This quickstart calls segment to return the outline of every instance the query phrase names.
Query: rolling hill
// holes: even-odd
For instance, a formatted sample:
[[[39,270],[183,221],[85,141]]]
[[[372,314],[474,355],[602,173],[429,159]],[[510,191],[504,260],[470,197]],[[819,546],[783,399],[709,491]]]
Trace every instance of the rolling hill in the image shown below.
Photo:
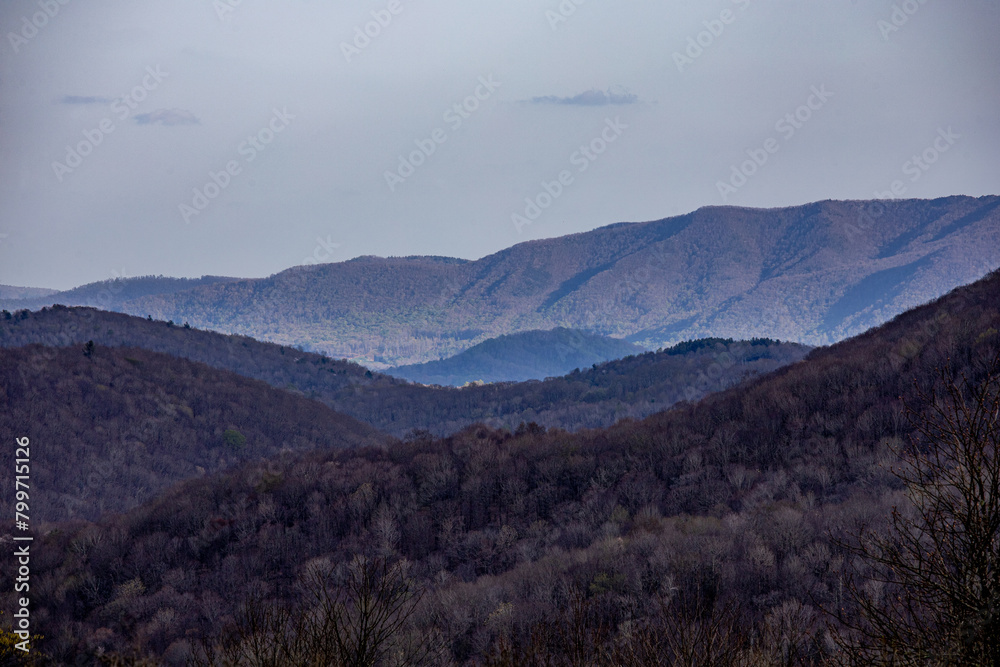
[[[39,523],[73,518],[94,519],[107,512],[121,513],[147,501],[176,482],[289,451],[387,444],[391,439],[372,428],[319,403],[227,371],[141,349],[95,347],[86,355],[82,346],[56,348],[33,345],[17,348],[0,348],[0,431],[13,437],[29,436],[32,446],[33,485],[45,492],[33,495],[32,515]],[[0,480],[0,492],[14,498],[14,477]]]
[[[121,310],[130,300],[153,295],[167,295],[201,286],[217,284],[237,280],[232,278],[209,276],[193,279],[158,276],[142,276],[131,278],[118,278],[92,283],[63,291],[35,288],[0,287],[0,307],[9,310],[29,309],[33,310],[59,303],[67,305],[89,306],[109,310]]]
[[[13,301],[24,303],[28,303],[32,299],[40,299],[44,300],[45,297],[58,293],[58,290],[42,288],[21,287],[5,285],[0,285],[0,302]]]
[[[386,374],[423,384],[461,386],[471,382],[485,382],[524,381],[564,375],[576,369],[585,368],[607,361],[642,352],[642,348],[621,340],[563,328],[557,328],[550,331],[534,331],[507,335],[485,341],[448,359],[386,369]]]
[[[113,302],[115,310],[230,333],[237,333],[361,361],[374,370],[446,358],[496,336],[533,330],[567,327],[625,339],[651,350],[687,339],[772,337],[809,344],[827,344],[861,332],[1000,267],[1000,197],[953,197],[934,200],[826,201],[784,209],[707,207],[686,215],[645,223],[622,223],[571,236],[526,242],[474,261],[435,257],[359,258],[342,263],[293,268],[265,279],[227,280],[170,293],[151,293]],[[82,302],[68,292],[47,297],[48,302],[72,305]],[[7,301],[6,309],[23,307]]]
[[[463,388],[426,387],[366,370],[356,364],[240,336],[233,336],[88,308],[55,307],[33,312],[0,313],[0,347],[16,347],[38,344],[54,347],[81,346],[89,340],[106,347],[138,347],[199,362],[266,382],[272,386],[322,401],[332,408],[400,438],[418,430],[444,436],[477,421],[497,427],[515,428],[522,422],[534,421],[545,426],[574,430],[609,425],[624,417],[637,418],[733,385],[748,377],[800,360],[810,350],[806,346],[765,340],[746,342],[716,339],[684,344],[669,349],[628,357],[543,382],[503,383]]]

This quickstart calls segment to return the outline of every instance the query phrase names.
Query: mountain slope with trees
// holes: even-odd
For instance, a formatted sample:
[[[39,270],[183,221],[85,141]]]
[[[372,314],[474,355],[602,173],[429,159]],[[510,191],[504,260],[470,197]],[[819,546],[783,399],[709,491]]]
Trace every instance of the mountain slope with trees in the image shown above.
[[[576,369],[583,368],[642,352],[642,348],[625,341],[565,328],[557,328],[550,331],[533,331],[507,335],[485,341],[449,358],[415,365],[394,367],[384,371],[389,375],[424,384],[459,386],[478,381],[488,383],[510,381],[517,382],[565,375]]]
[[[42,288],[21,287],[5,285],[0,285],[0,302],[10,300],[24,300],[38,298],[43,298],[58,293],[58,290]]]
[[[167,294],[150,294],[103,305],[123,312],[303,347],[337,357],[362,360],[374,369],[446,358],[490,338],[524,331],[567,327],[625,339],[651,350],[688,339],[772,337],[814,345],[830,343],[861,332],[1000,267],[1000,196],[976,198],[954,197],[932,200],[826,201],[779,210],[711,206],[682,216],[644,223],[617,224],[580,234],[523,243],[475,261],[430,257],[387,258],[363,257],[342,263],[297,267],[263,279],[222,281]],[[50,303],[80,304],[65,292],[48,298]]]
[[[32,439],[32,484],[44,491],[34,496],[32,517],[45,522],[74,518],[94,519],[108,512],[123,512],[141,504],[178,481],[218,471],[284,451],[325,449],[387,444],[391,439],[370,427],[308,399],[229,372],[137,348],[108,348],[93,345],[52,349],[36,345],[0,351],[0,431]],[[14,499],[14,476],[0,480],[0,493]]]
[[[369,371],[355,364],[241,336],[232,336],[87,308],[54,307],[38,311],[0,312],[0,347],[17,347],[35,343],[50,346],[81,346],[91,340],[99,346],[140,347],[225,369],[321,401],[334,409],[400,438],[416,430],[446,436],[476,421],[510,429],[525,421],[569,430],[610,425],[620,418],[641,418],[684,400],[694,400],[753,376],[802,359],[810,348],[801,345],[762,340],[747,342],[707,340],[610,362],[543,382],[507,383],[461,388],[425,387]]]
[[[9,310],[34,310],[59,303],[66,305],[89,306],[109,310],[120,310],[131,300],[154,295],[167,295],[198,287],[233,281],[234,278],[207,276],[193,279],[183,278],[174,278],[152,275],[129,278],[117,278],[95,282],[64,291],[35,288],[8,288],[0,287],[0,307]]]
[[[979,386],[992,396],[1000,384],[1000,271],[853,339],[811,353],[807,360],[685,406],[647,418],[574,434],[527,425],[513,432],[476,426],[444,439],[422,437],[382,448],[291,453],[222,475],[192,480],[119,519],[50,532],[38,546],[52,557],[37,565],[37,622],[55,630],[43,647],[61,659],[104,651],[149,653],[175,665],[202,649],[255,651],[246,640],[265,637],[267,646],[319,639],[301,619],[343,631],[349,623],[392,608],[393,600],[414,600],[386,638],[406,654],[415,643],[426,647],[430,664],[657,664],[664,659],[702,664],[834,664],[839,646],[822,609],[851,618],[859,609],[848,582],[876,595],[874,563],[858,559],[848,547],[859,529],[891,536],[893,508],[909,513],[906,481],[892,471],[915,452],[928,451],[939,410],[961,409]],[[989,609],[976,607],[961,617],[962,636],[973,642],[988,641]],[[972,656],[945,627],[931,624],[923,639],[934,650]],[[948,378],[959,379],[958,406],[932,397],[947,394]],[[917,614],[934,611],[912,596]],[[876,601],[893,614],[893,598]],[[358,588],[359,573],[374,584]],[[0,591],[11,591],[4,574]]]

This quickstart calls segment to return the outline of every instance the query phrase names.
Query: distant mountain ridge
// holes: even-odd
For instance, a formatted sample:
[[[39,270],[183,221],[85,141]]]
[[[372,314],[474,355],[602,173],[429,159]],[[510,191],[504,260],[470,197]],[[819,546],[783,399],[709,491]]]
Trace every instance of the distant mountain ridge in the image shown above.
[[[420,383],[459,386],[472,382],[517,382],[565,375],[578,368],[583,368],[645,351],[640,347],[622,340],[560,327],[549,331],[532,331],[506,335],[485,341],[448,359],[386,369],[386,374]]]
[[[141,276],[128,278],[124,277],[95,282],[64,291],[35,288],[10,288],[10,292],[0,285],[0,306],[7,310],[28,309],[33,310],[58,303],[68,305],[97,307],[105,310],[120,311],[127,302],[142,297],[153,295],[167,295],[198,287],[237,280],[236,278],[212,276],[203,276],[199,278],[175,278],[160,276]],[[12,290],[21,290],[19,296]]]
[[[823,345],[859,333],[1000,267],[1000,197],[953,197],[932,200],[828,201],[781,209],[707,207],[686,215],[644,223],[621,223],[566,237],[526,242],[472,262],[428,257],[386,258],[363,257],[343,263],[298,267],[262,279],[221,281],[170,293],[151,293],[116,303],[114,310],[293,345],[359,361],[377,369],[424,362],[455,354],[490,338],[524,331],[567,327],[625,339],[651,349],[688,339],[769,337]],[[74,305],[67,292],[48,299]]]
[[[58,293],[58,290],[43,288],[22,287],[5,285],[0,285],[0,301],[7,300],[22,300],[47,297],[47,296]]]

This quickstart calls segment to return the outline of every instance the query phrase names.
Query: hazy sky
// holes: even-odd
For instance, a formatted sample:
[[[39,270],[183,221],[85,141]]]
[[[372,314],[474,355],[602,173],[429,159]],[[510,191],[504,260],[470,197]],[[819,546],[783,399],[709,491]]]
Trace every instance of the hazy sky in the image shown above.
[[[342,2],[307,0],[2,0],[0,21],[0,284],[62,288],[124,274],[264,276],[314,258],[336,262],[360,255],[432,254],[476,258],[525,240],[563,235],[621,221],[654,220],[709,205],[784,206],[825,199],[1000,194],[1000,4],[993,0],[617,0],[450,0]]]

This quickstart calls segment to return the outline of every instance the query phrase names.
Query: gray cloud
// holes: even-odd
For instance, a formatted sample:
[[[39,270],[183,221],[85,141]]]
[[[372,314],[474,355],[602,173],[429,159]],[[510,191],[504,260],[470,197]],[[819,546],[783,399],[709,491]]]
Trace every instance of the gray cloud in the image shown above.
[[[59,103],[70,105],[89,105],[98,104],[105,105],[110,104],[113,100],[109,98],[98,96],[89,96],[65,95],[59,99]]]
[[[146,125],[159,124],[165,126],[200,124],[200,120],[191,112],[183,109],[160,109],[155,111],[134,116],[135,122],[140,125]]]
[[[536,104],[550,104],[580,106],[630,105],[638,102],[638,96],[624,91],[609,90],[608,91],[590,90],[571,97],[545,96],[532,98],[531,103]]]

